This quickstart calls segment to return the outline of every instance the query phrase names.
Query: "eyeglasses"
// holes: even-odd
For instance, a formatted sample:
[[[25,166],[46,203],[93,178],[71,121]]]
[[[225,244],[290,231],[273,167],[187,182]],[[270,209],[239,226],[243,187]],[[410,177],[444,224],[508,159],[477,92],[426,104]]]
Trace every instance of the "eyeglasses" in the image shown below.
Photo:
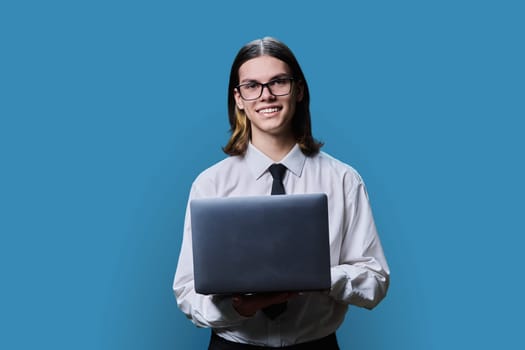
[[[292,87],[292,83],[295,78],[277,78],[270,81],[266,83],[250,82],[241,84],[236,87],[239,92],[242,99],[249,101],[258,99],[262,94],[265,86],[267,87],[269,92],[274,96],[284,96],[290,94]]]

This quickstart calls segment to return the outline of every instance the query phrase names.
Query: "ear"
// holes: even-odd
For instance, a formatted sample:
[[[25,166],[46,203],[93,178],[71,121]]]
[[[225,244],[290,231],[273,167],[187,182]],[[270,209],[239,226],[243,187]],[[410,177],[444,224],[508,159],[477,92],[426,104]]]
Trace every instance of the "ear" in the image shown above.
[[[234,89],[234,96],[236,103],[237,107],[239,110],[243,110],[244,108],[243,100],[242,99],[238,90],[236,89]]]
[[[296,102],[301,102],[304,96],[304,85],[302,81],[301,81],[297,83],[296,92]]]

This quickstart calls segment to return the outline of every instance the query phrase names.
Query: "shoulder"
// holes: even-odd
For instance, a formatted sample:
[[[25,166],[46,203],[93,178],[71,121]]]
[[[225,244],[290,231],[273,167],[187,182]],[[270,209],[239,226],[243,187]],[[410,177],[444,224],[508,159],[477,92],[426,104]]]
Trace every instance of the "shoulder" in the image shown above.
[[[354,181],[362,182],[363,180],[361,176],[357,170],[349,164],[342,161],[336,158],[325,152],[321,151],[313,157],[314,162],[318,163],[320,167],[326,171],[333,173],[342,177],[348,178]]]
[[[310,157],[315,166],[319,167],[319,171],[320,171],[333,180],[343,183],[344,187],[349,190],[354,189],[363,184],[363,179],[357,170],[352,166],[336,158],[325,152],[321,151],[319,153],[311,157]]]
[[[212,165],[203,171],[195,178],[194,183],[197,183],[209,181],[213,181],[217,179],[226,175],[238,167],[242,161],[242,156],[230,156]]]
[[[243,161],[243,156],[230,156],[212,165],[200,173],[193,182],[192,187],[194,191],[210,194],[216,190],[217,184],[223,182],[225,178],[238,171],[239,167]]]

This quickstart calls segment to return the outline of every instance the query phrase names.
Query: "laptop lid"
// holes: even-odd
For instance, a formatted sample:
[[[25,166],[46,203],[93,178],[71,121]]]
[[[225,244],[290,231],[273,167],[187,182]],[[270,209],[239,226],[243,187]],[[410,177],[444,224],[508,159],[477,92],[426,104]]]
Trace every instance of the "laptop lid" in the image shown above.
[[[195,290],[201,294],[235,294],[292,291],[309,291],[330,289],[331,284],[327,196],[323,194],[295,194],[289,195],[235,197],[195,199],[190,202]]]

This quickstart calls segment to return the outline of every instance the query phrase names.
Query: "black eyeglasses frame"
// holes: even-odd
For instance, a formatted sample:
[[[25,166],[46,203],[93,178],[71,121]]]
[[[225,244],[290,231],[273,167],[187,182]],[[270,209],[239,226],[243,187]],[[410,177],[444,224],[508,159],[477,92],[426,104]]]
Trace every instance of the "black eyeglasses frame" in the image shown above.
[[[269,81],[265,83],[253,82],[249,82],[237,85],[235,88],[239,93],[239,94],[243,100],[247,101],[251,101],[256,100],[261,97],[265,87],[267,88],[271,95],[276,96],[284,96],[289,95],[292,91],[293,84],[296,79],[292,77],[282,77],[280,78],[276,78]],[[253,98],[245,98],[242,94],[240,87],[247,85],[254,84],[254,83],[260,85],[260,93],[257,97]],[[289,80],[290,82],[290,88],[288,92],[283,94],[275,94],[271,89],[270,84],[280,80]]]

